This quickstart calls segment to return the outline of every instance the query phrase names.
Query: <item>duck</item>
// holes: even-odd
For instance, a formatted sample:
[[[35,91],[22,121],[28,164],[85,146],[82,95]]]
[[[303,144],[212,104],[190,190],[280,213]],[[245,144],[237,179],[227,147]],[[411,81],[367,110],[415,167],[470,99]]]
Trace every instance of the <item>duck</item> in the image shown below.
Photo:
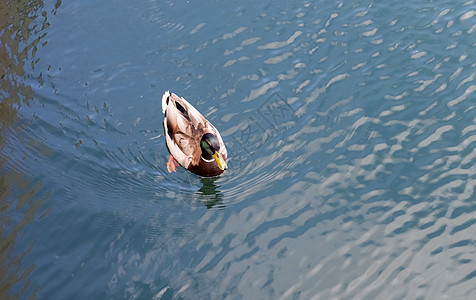
[[[184,168],[193,173],[202,177],[214,177],[220,175],[228,168],[227,163],[228,157],[225,145],[219,132],[202,114],[183,98],[173,93],[166,91],[162,97],[162,109],[164,116],[163,122],[167,147],[170,153],[170,157],[166,167],[169,173],[176,172],[176,168],[180,165]]]

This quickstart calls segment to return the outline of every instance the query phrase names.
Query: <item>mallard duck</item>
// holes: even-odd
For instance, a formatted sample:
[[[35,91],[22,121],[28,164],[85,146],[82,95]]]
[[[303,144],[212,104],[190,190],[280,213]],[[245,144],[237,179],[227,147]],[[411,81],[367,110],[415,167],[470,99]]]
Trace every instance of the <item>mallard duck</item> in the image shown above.
[[[179,97],[173,93],[166,91],[162,98],[162,110],[164,114],[164,125],[166,141],[167,146],[171,155],[166,167],[170,173],[176,171],[176,162],[193,173],[205,177],[210,177],[222,174],[227,168],[227,151],[220,135],[217,129],[196,109],[183,98]]]

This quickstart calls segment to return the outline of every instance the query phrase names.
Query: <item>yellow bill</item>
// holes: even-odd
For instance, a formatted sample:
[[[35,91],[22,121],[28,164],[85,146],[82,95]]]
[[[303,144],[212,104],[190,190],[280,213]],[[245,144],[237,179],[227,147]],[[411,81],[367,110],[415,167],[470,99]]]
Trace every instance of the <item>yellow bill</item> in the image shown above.
[[[227,168],[227,164],[223,158],[223,157],[220,153],[216,152],[213,155],[213,157],[217,163],[218,167],[222,170],[226,170]]]

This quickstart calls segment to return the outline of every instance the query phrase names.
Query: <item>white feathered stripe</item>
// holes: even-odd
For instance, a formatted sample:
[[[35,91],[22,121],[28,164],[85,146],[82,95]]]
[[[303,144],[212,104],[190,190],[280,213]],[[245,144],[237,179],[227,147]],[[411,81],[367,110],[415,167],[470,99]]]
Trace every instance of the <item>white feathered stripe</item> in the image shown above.
[[[168,91],[166,91],[162,97],[162,110],[163,114],[165,114],[167,106],[167,99],[170,95],[170,92]]]

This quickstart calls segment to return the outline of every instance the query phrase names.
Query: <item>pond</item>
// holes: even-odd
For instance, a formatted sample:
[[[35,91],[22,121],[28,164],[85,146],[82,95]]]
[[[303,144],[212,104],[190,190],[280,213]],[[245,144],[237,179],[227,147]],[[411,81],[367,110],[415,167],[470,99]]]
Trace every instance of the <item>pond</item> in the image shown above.
[[[0,83],[0,298],[39,299],[329,299],[476,298],[476,195],[476,150],[476,83],[476,3],[441,1],[239,1],[55,1],[11,1],[0,5]],[[219,177],[201,178],[182,168],[170,174],[165,166],[170,156],[165,143],[161,97],[167,89],[187,99],[220,131],[229,152],[228,170]]]

